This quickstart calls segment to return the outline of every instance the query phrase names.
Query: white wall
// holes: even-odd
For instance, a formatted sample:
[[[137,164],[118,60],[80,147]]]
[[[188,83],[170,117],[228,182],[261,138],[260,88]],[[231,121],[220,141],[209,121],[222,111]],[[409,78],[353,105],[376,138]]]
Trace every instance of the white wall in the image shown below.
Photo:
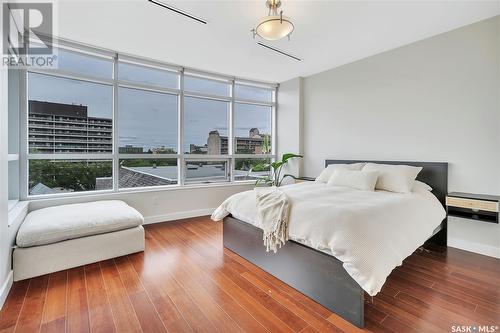
[[[6,292],[10,287],[9,283],[10,263],[10,248],[8,222],[8,164],[7,160],[8,154],[8,148],[7,144],[8,134],[7,132],[8,116],[7,110],[8,106],[8,101],[6,97],[8,95],[7,76],[7,70],[0,66],[0,154],[0,255],[0,307],[5,300]],[[0,41],[0,52],[3,52],[3,37]],[[3,17],[3,6],[0,6],[0,17]],[[0,23],[0,36],[3,36],[3,27]]]
[[[253,188],[253,184],[238,184],[216,185],[209,187],[190,187],[142,192],[114,193],[74,197],[34,200],[30,202],[30,210],[34,210],[50,206],[91,201],[96,200],[112,200],[114,199],[123,200],[143,214],[146,223],[153,223],[197,216],[208,215],[230,195]]]
[[[302,138],[303,130],[303,108],[301,95],[303,82],[302,78],[296,78],[280,84],[278,92],[277,121],[277,155],[279,159],[285,153],[303,154]],[[303,160],[299,159],[292,159],[287,165],[284,171],[295,176],[300,176]]]
[[[303,174],[307,176],[317,176],[322,169],[326,158],[433,161],[449,162],[449,190],[475,193],[500,194],[500,134],[499,69],[500,17],[493,18],[324,72],[304,78],[304,127],[303,140],[305,156]],[[500,257],[500,225],[451,219],[449,227],[449,245]]]

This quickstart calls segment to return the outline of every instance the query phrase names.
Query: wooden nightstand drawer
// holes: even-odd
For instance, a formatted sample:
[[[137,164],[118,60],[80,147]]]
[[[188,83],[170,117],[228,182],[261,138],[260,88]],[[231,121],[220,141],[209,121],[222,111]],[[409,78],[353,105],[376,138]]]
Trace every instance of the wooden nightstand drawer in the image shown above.
[[[499,206],[498,202],[489,201],[472,199],[464,198],[450,197],[446,197],[446,204],[447,206],[463,208],[470,209],[474,211],[482,211],[495,212],[499,212]]]
[[[315,179],[316,178],[308,177],[296,177],[295,179],[295,183],[298,183],[310,181],[314,181]]]

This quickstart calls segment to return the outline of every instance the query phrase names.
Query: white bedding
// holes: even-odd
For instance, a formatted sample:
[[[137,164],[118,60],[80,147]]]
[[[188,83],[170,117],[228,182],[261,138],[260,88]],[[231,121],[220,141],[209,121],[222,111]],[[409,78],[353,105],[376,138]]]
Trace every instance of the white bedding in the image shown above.
[[[433,194],[425,190],[404,194],[381,191],[362,191],[343,187],[331,186],[315,182],[304,182],[279,188],[287,195],[290,204],[289,225],[289,239],[293,240],[330,254],[343,262],[343,266],[356,282],[369,294],[373,296],[379,292],[387,277],[394,268],[402,264],[403,259],[410,255],[429,238],[445,217],[445,210]],[[255,194],[253,190],[235,194],[222,203],[212,216],[216,221],[230,214],[236,218],[259,227],[257,216]]]

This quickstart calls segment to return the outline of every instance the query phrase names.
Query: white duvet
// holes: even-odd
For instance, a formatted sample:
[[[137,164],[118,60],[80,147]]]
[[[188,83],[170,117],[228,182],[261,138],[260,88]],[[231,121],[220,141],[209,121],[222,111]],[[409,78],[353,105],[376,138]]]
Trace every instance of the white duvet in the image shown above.
[[[288,196],[290,206],[289,221],[289,239],[296,241],[334,256],[343,262],[343,266],[353,279],[369,294],[373,296],[380,291],[387,277],[394,268],[402,264],[403,260],[411,254],[429,238],[445,217],[445,210],[435,196],[428,191],[424,190],[407,194],[403,194],[381,191],[370,192],[312,182],[304,182],[279,188]],[[260,227],[257,217],[255,194],[252,190],[233,195],[222,203],[211,216],[215,220],[220,220],[230,214],[236,218],[256,226]]]

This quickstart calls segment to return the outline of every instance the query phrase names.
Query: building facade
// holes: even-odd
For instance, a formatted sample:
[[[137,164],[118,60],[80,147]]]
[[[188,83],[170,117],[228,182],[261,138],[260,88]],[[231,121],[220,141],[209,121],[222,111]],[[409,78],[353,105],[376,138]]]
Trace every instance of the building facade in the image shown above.
[[[260,134],[257,128],[250,129],[248,137],[235,137],[236,147],[236,153],[241,154],[263,154],[270,153],[270,136],[266,134]],[[192,144],[190,146],[190,154],[223,155],[228,154],[228,136],[221,136],[217,130],[215,130],[210,132],[207,140],[207,144],[200,146]]]
[[[28,137],[29,149],[31,153],[112,153],[112,119],[106,118],[88,117],[87,106],[46,102],[31,100],[29,102],[28,127]]]

